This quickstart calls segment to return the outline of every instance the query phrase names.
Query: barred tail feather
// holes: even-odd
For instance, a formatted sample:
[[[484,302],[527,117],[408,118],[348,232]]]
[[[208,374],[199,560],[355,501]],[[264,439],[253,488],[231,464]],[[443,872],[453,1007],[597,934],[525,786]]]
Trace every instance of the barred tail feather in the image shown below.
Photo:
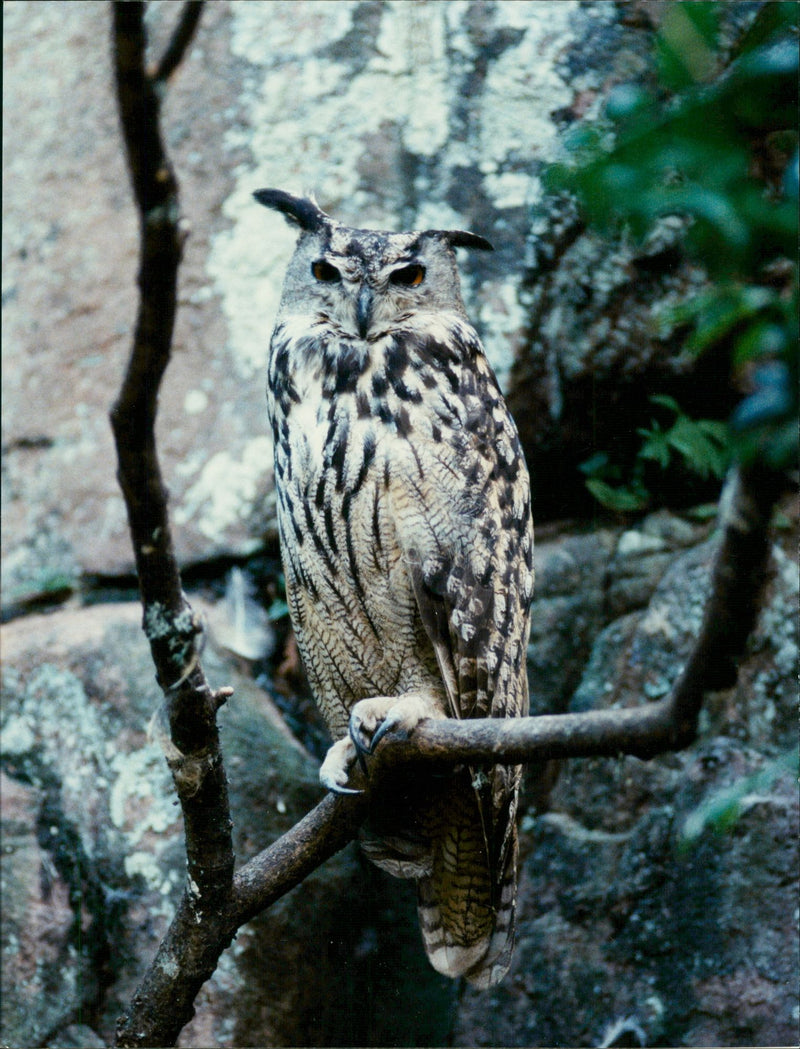
[[[437,902],[436,877],[427,877],[418,881],[418,915],[425,949],[431,964],[438,972],[453,978],[463,976],[478,989],[485,989],[500,982],[510,967],[514,948],[516,893],[516,839],[513,845],[513,856],[507,872],[509,877],[500,887],[498,904],[485,932],[472,942],[465,942],[463,923],[459,922],[454,929]]]
[[[448,824],[441,838],[434,842],[432,870],[429,875],[418,880],[418,914],[424,945],[430,962],[437,971],[451,977],[463,976],[479,989],[498,984],[508,970],[513,953],[516,897],[517,834],[514,823],[504,829],[501,867],[492,873],[486,857],[486,842],[475,811],[475,798],[468,793],[460,796],[459,803],[448,806]]]

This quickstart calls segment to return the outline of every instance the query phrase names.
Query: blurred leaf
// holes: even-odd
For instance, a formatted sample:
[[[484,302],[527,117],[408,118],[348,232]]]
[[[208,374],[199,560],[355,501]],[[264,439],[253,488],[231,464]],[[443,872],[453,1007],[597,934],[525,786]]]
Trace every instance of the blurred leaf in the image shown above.
[[[736,58],[744,55],[768,43],[770,39],[780,33],[785,33],[789,30],[798,28],[800,7],[795,0],[774,0],[762,6],[752,24],[739,43],[736,53]]]
[[[590,492],[603,506],[618,512],[633,512],[643,509],[649,501],[649,493],[641,486],[619,487],[615,488],[598,478],[588,478],[585,484]]]
[[[660,430],[657,423],[653,423],[653,430],[641,429],[637,431],[645,440],[638,454],[641,458],[657,462],[662,468],[666,468],[669,464],[671,457],[670,445],[667,434]]]
[[[666,4],[655,46],[655,59],[663,85],[675,93],[665,101],[629,84],[616,87],[608,97],[603,120],[570,134],[571,163],[545,172],[546,183],[577,195],[590,225],[644,244],[659,218],[678,215],[686,222],[686,252],[700,263],[713,283],[707,291],[659,315],[671,334],[684,325],[693,326],[686,347],[696,353],[712,350],[728,355],[738,380],[747,376],[754,363],[779,362],[786,368],[781,377],[757,376],[754,387],[732,418],[730,429],[718,421],[689,419],[674,399],[653,397],[653,403],[675,414],[668,430],[657,424],[638,430],[643,445],[627,465],[589,459],[583,467],[589,489],[605,505],[621,511],[637,509],[648,497],[642,482],[645,462],[669,467],[675,452],[700,476],[722,476],[733,450],[746,462],[759,455],[775,466],[797,461],[798,364],[797,293],[798,195],[800,188],[797,117],[799,56],[797,33],[799,4],[762,4],[729,67],[722,72],[718,37],[719,3],[706,2]]]
[[[578,466],[579,470],[586,475],[589,476],[602,473],[608,467],[609,458],[606,452],[598,452]]]
[[[654,404],[667,408],[679,414],[681,411],[679,404],[673,397],[666,395],[656,394],[650,396],[649,400]]]
[[[798,773],[798,752],[795,748],[770,761],[760,772],[742,778],[729,787],[716,791],[700,803],[686,818],[678,838],[678,850],[685,853],[695,844],[708,828],[717,835],[724,834],[734,826],[740,817],[744,803],[749,796],[756,796],[769,790],[778,778],[788,772]]]
[[[727,459],[721,446],[713,439],[694,421],[681,414],[667,435],[669,442],[684,458],[688,466],[701,477],[706,477],[710,473],[719,478],[723,477],[727,466]]]
[[[695,330],[686,343],[687,349],[696,353],[702,352],[720,341],[742,322],[775,305],[779,298],[772,289],[757,286],[740,284],[726,284],[715,287],[695,300]]]
[[[717,420],[701,419],[696,421],[696,426],[705,434],[718,444],[721,448],[725,447],[729,438],[729,429],[727,423]]]
[[[747,54],[733,64],[729,76],[723,78],[714,93],[717,103],[726,114],[734,118],[740,130],[763,132],[779,129],[796,127],[798,92],[798,42],[796,37],[787,35]]]
[[[686,515],[698,521],[705,521],[713,519],[718,515],[719,507],[718,503],[707,503],[693,507],[686,511]]]
[[[718,26],[718,12],[716,3],[697,0],[692,3],[673,3],[668,5],[656,41],[656,59],[662,84],[673,90],[679,91],[695,83],[708,80],[717,70],[716,42]]]
[[[787,350],[787,333],[784,327],[779,324],[766,321],[760,321],[749,326],[737,340],[734,348],[733,363],[735,368],[740,368],[746,363],[759,357],[774,356],[779,356]]]
[[[652,97],[643,89],[633,84],[619,84],[612,89],[605,104],[605,114],[612,121],[628,120],[639,111],[644,110],[646,106],[652,102]]]
[[[792,158],[787,167],[784,177],[784,192],[788,200],[796,204],[800,195],[800,153],[796,149]]]

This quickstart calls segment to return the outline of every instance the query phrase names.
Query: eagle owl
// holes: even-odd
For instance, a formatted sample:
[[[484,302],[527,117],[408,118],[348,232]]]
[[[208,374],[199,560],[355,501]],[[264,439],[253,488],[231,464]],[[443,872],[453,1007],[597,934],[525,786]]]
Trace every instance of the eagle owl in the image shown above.
[[[274,442],[279,531],[291,619],[313,691],[335,741],[320,770],[321,781],[330,790],[346,792],[353,764],[365,760],[385,733],[408,735],[422,718],[518,717],[528,713],[526,657],[533,578],[533,544],[528,475],[514,424],[462,302],[454,248],[492,249],[488,242],[470,232],[434,230],[398,233],[348,228],[329,218],[312,200],[264,189],[254,196],[300,229],[296,250],[289,264],[269,352],[268,410]],[[513,948],[517,850],[516,813],[521,769],[507,766],[418,770],[373,799],[361,846],[372,861],[394,875],[417,880],[419,921],[428,958],[437,970],[487,988],[507,972]]]

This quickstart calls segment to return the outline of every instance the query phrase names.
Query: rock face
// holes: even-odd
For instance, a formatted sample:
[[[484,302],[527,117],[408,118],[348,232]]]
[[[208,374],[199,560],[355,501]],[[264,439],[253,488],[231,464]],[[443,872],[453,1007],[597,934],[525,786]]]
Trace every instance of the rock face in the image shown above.
[[[293,236],[250,197],[262,185],[314,193],[344,223],[391,228],[464,227],[491,238],[496,252],[462,259],[465,298],[520,425],[534,479],[539,544],[529,670],[534,713],[634,705],[666,694],[698,629],[715,538],[711,530],[665,510],[628,524],[558,521],[585,509],[579,462],[636,432],[652,392],[673,393],[689,412],[726,412],[730,393],[712,363],[690,376],[677,333],[655,324],[659,309],[705,279],[683,259],[679,229],[667,221],[645,248],[605,244],[584,230],[568,206],[543,194],[541,175],[569,124],[597,114],[615,82],[646,79],[658,4],[532,0],[421,2],[223,0],[206,6],[196,42],[169,86],[162,120],[191,232],[182,269],[174,357],[161,392],[158,438],[180,559],[189,567],[240,561],[274,543],[271,461],[262,397],[266,345]],[[173,914],[185,872],[180,823],[165,762],[147,729],[159,698],[136,604],[98,604],[100,588],[128,585],[132,560],[107,418],[125,366],[135,314],[136,228],[113,100],[107,5],[14,0],[4,6],[3,381],[3,608],[12,621],[2,629],[3,1044],[105,1045]],[[482,995],[445,980],[426,966],[410,885],[383,877],[350,847],[241,932],[197,1000],[197,1013],[180,1045],[490,1045],[601,1044],[627,1023],[629,1044],[797,1044],[797,791],[788,755],[796,741],[798,505],[791,504],[776,535],[763,611],[735,689],[709,697],[699,740],[684,753],[652,760],[578,761],[529,770],[522,813],[519,943],[512,971],[501,987]],[[247,670],[209,645],[203,657],[210,680],[237,689],[220,718],[240,862],[290,828],[319,798],[316,767]],[[177,5],[147,5],[153,51],[167,40]],[[759,5],[722,5],[733,28]],[[72,601],[48,615],[22,614],[71,595]]]
[[[789,667],[796,664],[797,566],[787,547],[774,546],[767,600],[736,687],[711,697],[700,738],[688,751],[644,763],[634,758],[578,760],[565,763],[547,797],[536,796],[523,819],[519,946],[507,980],[487,997],[468,990],[461,1001],[453,1044],[494,1045],[600,1045],[605,1034],[626,1019],[638,1034],[638,1045],[745,1045],[794,1044],[799,1034],[796,1001],[798,942],[794,914],[797,901],[798,807],[795,763],[786,759],[795,745],[797,692]],[[633,706],[668,692],[699,628],[713,539],[675,552],[639,608],[615,615],[595,636],[580,680],[567,709]],[[670,520],[646,521],[637,542],[630,531],[619,536],[606,579],[606,593],[615,594],[631,568],[619,551],[633,551]],[[724,831],[711,817],[733,793],[738,796],[738,815]]]
[[[511,1045],[600,1044],[607,1028],[629,1018],[644,1044],[792,1044],[796,1039],[795,989],[798,965],[795,921],[798,805],[794,773],[785,760],[795,736],[798,590],[792,536],[774,547],[765,605],[736,688],[711,696],[700,739],[688,751],[644,763],[635,759],[567,761],[560,769],[531,770],[523,800],[518,948],[511,972],[502,986],[484,994],[460,989],[428,968],[419,940],[412,887],[383,876],[350,848],[241,932],[197,1002],[197,1016],[180,1037],[182,1046],[268,1044]],[[108,1039],[174,909],[186,867],[166,764],[146,730],[158,700],[137,604],[99,606],[19,619],[3,628],[4,676],[2,742],[4,1040],[11,1045],[92,1045]],[[668,690],[697,630],[714,539],[663,512],[626,531],[610,529],[595,539],[566,532],[541,543],[542,588],[534,603],[535,636],[529,654],[530,679],[540,709],[575,710],[642,703]],[[233,683],[237,693],[220,716],[240,861],[246,859],[298,820],[319,796],[315,763],[292,738],[268,696],[209,647],[203,658],[213,684]],[[738,816],[723,830],[711,819],[723,790],[738,792]],[[653,561],[654,536],[664,561]]]
[[[116,1019],[130,999],[169,922],[184,884],[185,866],[180,820],[167,767],[159,747],[148,738],[148,725],[159,701],[138,605],[131,602],[31,617],[3,627],[2,817],[4,922],[2,930],[3,1042],[9,1046],[110,1044]],[[428,967],[418,940],[413,893],[365,864],[354,847],[343,852],[241,932],[197,1000],[197,1016],[182,1034],[181,1045],[392,1044],[440,1044],[446,1039],[456,987]],[[236,695],[219,719],[230,783],[237,859],[242,863],[298,821],[321,797],[316,764],[289,733],[270,698],[207,647],[203,661],[211,681],[235,685]],[[74,1018],[79,1016],[96,1041],[75,1041]]]
[[[559,135],[572,121],[597,114],[614,83],[646,77],[657,5],[635,5],[640,18],[609,1],[415,3],[222,1],[206,7],[195,44],[169,86],[163,117],[164,135],[182,187],[182,207],[191,232],[181,273],[174,358],[162,389],[159,437],[164,471],[171,487],[178,553],[186,563],[249,553],[274,531],[270,447],[263,401],[264,356],[294,235],[280,219],[261,210],[250,194],[263,185],[316,193],[322,205],[349,225],[390,228],[469,227],[494,241],[496,252],[463,257],[464,296],[519,422],[534,477],[538,521],[561,517],[587,504],[579,464],[597,450],[611,452],[650,417],[649,394],[673,392],[687,409],[711,416],[728,404],[724,376],[705,384],[690,376],[675,333],[663,333],[654,321],[660,307],[703,279],[682,261],[679,232],[668,225],[643,249],[601,243],[542,191],[541,167],[559,155]],[[4,223],[3,600],[6,607],[69,592],[92,578],[131,573],[132,564],[107,417],[125,366],[134,322],[137,231],[115,111],[109,48],[110,10],[102,4],[17,0],[6,5],[4,24]],[[153,52],[162,49],[175,19],[174,5],[153,2],[147,10]]]

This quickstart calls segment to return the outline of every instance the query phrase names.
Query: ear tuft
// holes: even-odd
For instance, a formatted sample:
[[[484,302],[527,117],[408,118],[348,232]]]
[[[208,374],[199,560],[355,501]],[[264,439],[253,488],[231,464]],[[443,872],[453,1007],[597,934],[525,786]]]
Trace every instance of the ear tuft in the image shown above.
[[[444,240],[453,248],[459,247],[490,251],[494,250],[492,244],[484,238],[476,234],[462,230],[446,230],[434,229],[425,231],[422,236],[436,237]]]
[[[299,198],[280,190],[274,189],[261,189],[254,192],[253,197],[264,206],[281,212],[288,222],[305,230],[313,232],[317,230],[329,220],[328,216],[322,211],[314,201],[308,198]]]
[[[450,231],[440,231],[441,235],[449,242],[452,247],[458,247],[469,248],[487,251],[494,251],[493,245],[486,239],[476,234],[467,231],[459,230],[454,230]]]

